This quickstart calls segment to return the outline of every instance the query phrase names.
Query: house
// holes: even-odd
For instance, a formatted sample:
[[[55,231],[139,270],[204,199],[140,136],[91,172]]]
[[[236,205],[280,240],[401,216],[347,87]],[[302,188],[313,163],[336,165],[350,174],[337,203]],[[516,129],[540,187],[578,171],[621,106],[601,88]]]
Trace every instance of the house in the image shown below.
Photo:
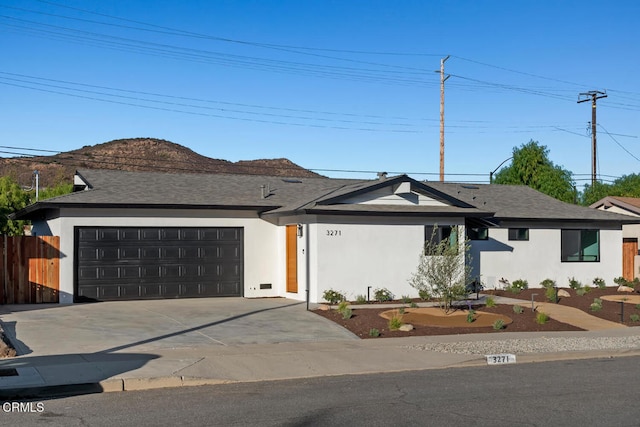
[[[624,224],[623,229],[623,277],[630,281],[636,278],[640,277],[640,257],[638,251],[638,240],[640,237],[640,224]],[[607,196],[589,206],[595,209],[627,215],[640,219],[640,198]]]
[[[467,235],[470,239],[473,271],[489,287],[496,287],[500,278],[527,279],[532,287],[547,277],[562,283],[570,276],[587,283],[597,276],[610,280],[622,273],[622,254],[620,248],[622,224],[639,222],[630,217],[564,203],[523,186],[475,185],[417,181],[405,175],[368,180],[317,178],[289,178],[249,175],[170,174],[114,171],[82,170],[75,174],[74,193],[36,203],[14,214],[14,219],[32,219],[34,235],[60,235],[60,302],[208,296],[283,297],[321,303],[324,290],[336,289],[354,298],[385,287],[397,296],[418,294],[408,283],[425,244],[435,227],[440,238]]]

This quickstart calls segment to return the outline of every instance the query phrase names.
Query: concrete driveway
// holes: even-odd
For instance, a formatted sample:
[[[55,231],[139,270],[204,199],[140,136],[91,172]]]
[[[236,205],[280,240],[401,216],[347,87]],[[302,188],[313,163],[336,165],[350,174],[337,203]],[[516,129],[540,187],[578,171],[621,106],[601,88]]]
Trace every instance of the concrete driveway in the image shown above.
[[[110,302],[67,305],[10,305],[0,306],[0,319],[6,334],[14,338],[19,354],[34,356],[79,353],[112,352],[151,352],[163,349],[194,349],[234,345],[313,341],[354,340],[359,339],[343,328],[306,310],[306,303],[280,298],[258,299],[230,298],[203,298],[193,299]]]

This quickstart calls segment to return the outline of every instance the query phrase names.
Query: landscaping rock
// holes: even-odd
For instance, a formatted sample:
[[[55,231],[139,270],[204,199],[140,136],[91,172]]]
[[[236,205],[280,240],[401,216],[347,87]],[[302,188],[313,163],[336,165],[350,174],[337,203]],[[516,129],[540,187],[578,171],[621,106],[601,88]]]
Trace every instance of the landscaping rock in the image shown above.
[[[413,330],[414,328],[414,326],[410,324],[404,324],[399,327],[400,332],[401,331],[408,332]]]
[[[558,289],[558,297],[563,297],[567,298],[571,296],[570,295],[568,291],[564,289],[560,289],[559,291]]]
[[[330,310],[330,306],[323,304],[318,307],[318,310],[324,311],[328,311]]]
[[[631,292],[631,293],[635,292],[634,288],[633,288],[626,286],[619,286],[617,290],[619,292]]]

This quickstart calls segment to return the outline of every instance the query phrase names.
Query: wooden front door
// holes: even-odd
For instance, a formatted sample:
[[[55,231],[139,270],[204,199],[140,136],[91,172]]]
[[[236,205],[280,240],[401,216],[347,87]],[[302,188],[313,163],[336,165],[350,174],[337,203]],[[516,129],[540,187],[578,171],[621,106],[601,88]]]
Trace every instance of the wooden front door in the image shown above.
[[[298,292],[297,271],[297,225],[287,225],[286,228],[286,292],[296,293]]]
[[[626,280],[631,281],[635,278],[634,261],[635,257],[638,253],[638,238],[623,238],[623,276]]]

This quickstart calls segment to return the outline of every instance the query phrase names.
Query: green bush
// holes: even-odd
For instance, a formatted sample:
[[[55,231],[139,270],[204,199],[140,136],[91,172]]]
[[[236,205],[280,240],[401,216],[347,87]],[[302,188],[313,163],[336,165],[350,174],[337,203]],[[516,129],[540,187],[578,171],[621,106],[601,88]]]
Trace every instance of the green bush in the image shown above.
[[[594,286],[600,289],[602,289],[606,288],[606,283],[604,279],[599,277],[595,277],[592,282]]]
[[[542,312],[537,312],[536,315],[536,323],[541,324],[541,325],[546,323],[548,322],[550,318],[549,317],[546,313]]]
[[[513,306],[513,309],[514,313],[518,314],[522,314],[524,310],[522,306],[516,304],[516,305]]]
[[[552,287],[549,287],[545,289],[545,296],[548,301],[552,302],[556,302],[556,288]]]
[[[487,296],[485,302],[486,306],[489,307],[495,307],[496,305],[495,299],[491,296]]]
[[[406,295],[404,295],[401,297],[402,303],[406,304],[410,304],[412,302],[412,298]]]
[[[494,321],[492,325],[493,329],[497,331],[500,330],[504,329],[505,325],[503,319],[496,319],[498,320]]]
[[[640,321],[640,315],[634,313],[630,315],[630,319],[632,322],[636,322]]]
[[[432,297],[427,289],[420,289],[418,293],[421,300],[427,301],[431,299]]]
[[[613,279],[614,283],[620,286],[628,286],[629,284],[629,282],[623,277],[621,276]]]
[[[347,306],[344,310],[340,311],[341,314],[343,319],[346,320],[351,318],[352,316],[352,309],[348,307]]]
[[[546,289],[553,288],[556,286],[556,282],[554,280],[550,279],[544,279],[540,284],[542,287]]]
[[[380,331],[378,329],[374,328],[372,328],[371,330],[370,328],[369,335],[371,337],[379,337],[380,335]]]
[[[378,288],[374,290],[374,299],[379,302],[383,302],[390,301],[393,299],[393,295],[388,289],[384,288]]]
[[[348,308],[349,307],[349,303],[347,301],[343,300],[338,304],[337,311],[341,312]]]
[[[397,313],[399,314],[394,314],[389,320],[388,325],[390,330],[398,330],[403,324],[402,318],[401,314]]]
[[[473,323],[475,320],[475,311],[473,310],[469,310],[467,314],[466,321],[469,323]]]
[[[418,308],[418,304],[415,302],[411,302],[411,303],[410,307],[413,308]]]
[[[514,293],[518,293],[524,290],[528,289],[528,281],[520,279],[519,279],[512,282],[510,287],[509,290]]]
[[[640,304],[636,304],[635,307],[637,310],[640,310]]]
[[[569,281],[569,287],[572,289],[576,290],[582,288],[582,283],[574,278],[575,277],[572,277],[568,279]]]
[[[588,293],[591,289],[589,286],[585,285],[586,286],[576,289],[576,294],[580,296],[583,296]]]
[[[346,298],[344,294],[338,291],[336,291],[332,289],[328,289],[323,292],[323,299],[328,302],[332,305],[334,305],[342,301],[346,300]]]
[[[591,311],[600,311],[602,308],[602,300],[598,298],[594,298],[594,299],[593,303],[590,306]]]
[[[358,304],[365,304],[367,301],[366,296],[361,294],[356,296],[356,300],[355,303]]]

